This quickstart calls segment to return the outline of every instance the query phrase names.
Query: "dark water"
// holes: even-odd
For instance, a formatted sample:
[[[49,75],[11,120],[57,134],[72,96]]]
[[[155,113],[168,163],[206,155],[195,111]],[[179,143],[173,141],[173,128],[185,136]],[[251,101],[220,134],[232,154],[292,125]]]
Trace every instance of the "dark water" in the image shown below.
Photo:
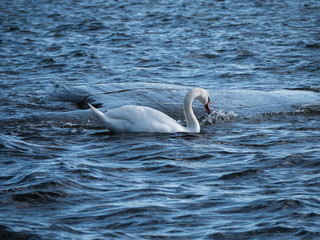
[[[0,2],[0,110],[0,170],[0,239],[280,239],[320,239],[320,234],[320,77],[320,2],[310,0],[256,1],[44,1],[4,0]],[[195,111],[201,123],[201,134],[112,134],[102,127],[86,108],[85,101],[90,102],[104,110],[132,103],[150,106],[163,111],[183,123],[181,104],[184,94],[191,88],[201,86],[211,93],[213,113],[207,118],[200,104],[194,103]]]

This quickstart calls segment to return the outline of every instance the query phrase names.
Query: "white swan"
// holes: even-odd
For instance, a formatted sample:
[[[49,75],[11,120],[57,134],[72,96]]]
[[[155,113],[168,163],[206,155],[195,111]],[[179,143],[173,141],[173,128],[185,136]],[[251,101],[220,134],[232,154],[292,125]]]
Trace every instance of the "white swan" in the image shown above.
[[[117,108],[110,110],[104,114],[100,111],[89,104],[88,104],[95,115],[98,117],[105,127],[111,131],[118,132],[161,132],[165,133],[180,132],[200,132],[200,126],[192,108],[192,102],[196,99],[200,101],[205,107],[208,114],[211,112],[209,107],[210,99],[209,93],[205,90],[201,88],[194,88],[187,93],[184,99],[183,109],[187,124],[187,127],[182,126],[169,116],[157,110],[147,107],[130,105]]]

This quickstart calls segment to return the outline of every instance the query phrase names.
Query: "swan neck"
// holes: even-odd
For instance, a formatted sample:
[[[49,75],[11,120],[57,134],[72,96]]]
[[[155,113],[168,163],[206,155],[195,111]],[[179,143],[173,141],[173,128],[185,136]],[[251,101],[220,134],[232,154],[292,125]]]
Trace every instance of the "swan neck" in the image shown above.
[[[193,111],[192,106],[193,101],[198,97],[198,94],[193,93],[195,92],[190,92],[185,96],[184,103],[184,113],[187,125],[187,127],[188,131],[193,132],[200,132],[200,126],[198,121]]]

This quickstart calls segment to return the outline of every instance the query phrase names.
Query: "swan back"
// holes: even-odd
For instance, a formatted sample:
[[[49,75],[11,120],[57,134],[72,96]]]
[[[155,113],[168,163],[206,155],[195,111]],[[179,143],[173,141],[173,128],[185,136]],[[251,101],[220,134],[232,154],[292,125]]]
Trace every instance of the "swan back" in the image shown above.
[[[175,132],[185,132],[188,130],[176,122],[176,121],[165,114],[157,110],[148,107],[140,106],[129,105],[118,108],[112,109],[105,113],[103,113],[89,104],[88,104],[93,112],[100,120],[103,125],[108,129],[115,132],[168,132],[166,133]]]

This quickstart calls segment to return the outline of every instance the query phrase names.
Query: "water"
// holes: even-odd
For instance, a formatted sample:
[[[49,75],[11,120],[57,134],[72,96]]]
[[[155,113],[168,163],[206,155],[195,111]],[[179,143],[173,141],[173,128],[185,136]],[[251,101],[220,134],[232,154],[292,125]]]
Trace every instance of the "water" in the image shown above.
[[[0,179],[0,239],[269,239],[318,239],[320,235],[320,171],[320,113],[319,77],[320,65],[320,3],[316,1],[78,1],[5,1],[0,2],[0,74],[1,78],[0,133],[1,168]],[[138,104],[157,108],[183,124],[182,101],[185,93],[192,87],[203,87],[211,93],[213,115],[207,116],[200,103],[194,103],[194,108],[201,124],[201,133],[197,134],[129,134],[113,134],[103,128],[86,107],[85,101],[93,103],[103,111],[127,104]]]

